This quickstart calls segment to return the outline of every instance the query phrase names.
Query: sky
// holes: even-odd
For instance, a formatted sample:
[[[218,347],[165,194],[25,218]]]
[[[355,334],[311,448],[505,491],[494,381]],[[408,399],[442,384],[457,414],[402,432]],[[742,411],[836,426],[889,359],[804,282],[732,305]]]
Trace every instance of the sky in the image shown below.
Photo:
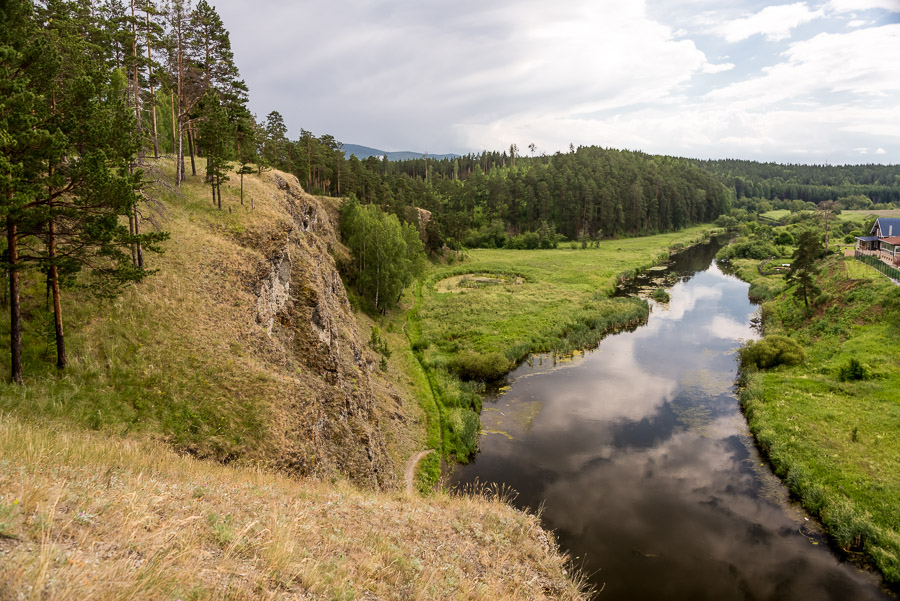
[[[250,89],[252,109],[261,120],[273,109],[281,112],[293,140],[303,129],[387,151],[409,150],[434,154],[506,150],[515,143],[524,155],[534,143],[537,155],[569,150],[569,145],[591,145],[697,158],[731,158],[811,164],[900,163],[900,0],[829,0],[773,4],[748,0],[513,0],[436,2],[432,0],[254,0],[211,0],[230,32],[236,61]]]

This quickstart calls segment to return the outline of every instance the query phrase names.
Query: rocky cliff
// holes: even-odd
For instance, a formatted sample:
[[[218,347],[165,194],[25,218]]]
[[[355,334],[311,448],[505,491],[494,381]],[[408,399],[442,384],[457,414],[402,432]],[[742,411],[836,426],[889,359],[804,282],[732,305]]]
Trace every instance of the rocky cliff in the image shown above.
[[[341,473],[360,483],[378,487],[392,486],[396,481],[397,468],[386,446],[385,427],[398,427],[391,419],[413,404],[400,396],[377,370],[374,357],[358,330],[357,322],[330,251],[338,247],[335,208],[303,192],[295,177],[277,171],[262,174],[262,193],[268,196],[269,211],[281,217],[273,222],[260,222],[237,238],[241,245],[259,255],[255,266],[245,279],[256,299],[254,347],[261,357],[278,369],[284,383],[276,403],[285,446],[277,451],[277,462],[289,470],[303,474]]]

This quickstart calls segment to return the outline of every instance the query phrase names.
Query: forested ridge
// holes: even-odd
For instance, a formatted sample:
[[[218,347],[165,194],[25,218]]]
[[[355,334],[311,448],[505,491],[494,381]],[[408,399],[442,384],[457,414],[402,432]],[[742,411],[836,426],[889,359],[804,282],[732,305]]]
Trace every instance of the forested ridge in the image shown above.
[[[875,204],[900,203],[900,166],[873,164],[847,165],[816,165],[765,163],[745,160],[725,159],[720,160],[692,160],[691,162],[714,175],[733,191],[736,198],[758,198],[772,201],[779,200],[797,200],[816,203],[855,196],[866,196]]]

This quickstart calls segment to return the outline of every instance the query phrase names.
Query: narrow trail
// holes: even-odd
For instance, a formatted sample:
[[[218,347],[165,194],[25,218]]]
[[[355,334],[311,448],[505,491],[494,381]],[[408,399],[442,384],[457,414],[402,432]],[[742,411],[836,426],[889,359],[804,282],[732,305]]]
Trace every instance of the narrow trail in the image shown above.
[[[414,490],[414,479],[416,467],[422,459],[434,451],[434,449],[428,449],[423,451],[422,451],[410,459],[407,465],[404,478],[405,484],[405,490],[407,494],[413,494]]]

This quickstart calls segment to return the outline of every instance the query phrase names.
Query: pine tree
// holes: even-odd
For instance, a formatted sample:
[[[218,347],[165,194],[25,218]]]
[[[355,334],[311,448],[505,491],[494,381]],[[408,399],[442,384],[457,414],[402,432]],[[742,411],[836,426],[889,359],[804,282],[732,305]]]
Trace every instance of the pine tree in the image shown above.
[[[228,117],[215,90],[209,89],[206,94],[200,106],[200,113],[202,117],[200,123],[200,133],[202,137],[207,157],[206,177],[211,186],[213,203],[222,209],[221,192],[221,182],[229,179],[227,175],[228,163],[228,142],[232,134]]]

